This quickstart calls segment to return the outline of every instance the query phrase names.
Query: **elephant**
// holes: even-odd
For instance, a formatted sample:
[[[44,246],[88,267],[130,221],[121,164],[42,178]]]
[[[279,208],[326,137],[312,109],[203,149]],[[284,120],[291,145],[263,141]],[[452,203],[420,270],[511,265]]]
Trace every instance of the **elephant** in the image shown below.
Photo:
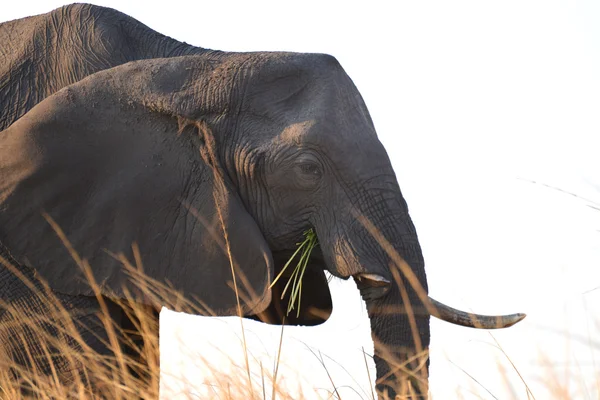
[[[117,324],[129,323],[113,300],[135,301],[154,309],[159,306],[134,289],[122,263],[111,254],[122,253],[132,257],[132,243],[138,246],[147,276],[159,282],[167,282],[186,296],[196,297],[217,316],[239,315],[275,324],[316,325],[326,321],[333,309],[325,272],[342,279],[353,278],[365,302],[375,344],[378,395],[393,397],[409,384],[418,398],[427,398],[429,316],[466,326],[488,328],[510,327],[525,315],[485,316],[457,311],[430,298],[421,247],[387,152],[378,139],[371,116],[357,88],[336,59],[326,54],[278,52],[223,52],[194,47],[163,36],[124,14],[99,6],[76,4],[46,14],[0,24],[0,42],[8,44],[7,58],[0,65],[0,256],[24,275],[44,281],[69,310],[88,309],[72,317],[92,319],[99,307],[96,293],[55,230],[58,226],[81,258],[89,261],[91,272]],[[319,245],[307,261],[299,313],[286,314],[283,310],[290,296],[281,298],[286,279],[270,287],[309,228],[317,234]],[[4,268],[0,298],[6,303],[32,301],[33,294],[21,284],[13,270]],[[109,351],[98,342],[103,326],[89,322],[82,330],[92,348],[103,354]],[[237,294],[230,286],[237,276]],[[397,362],[407,363],[399,371]],[[0,337],[3,347],[9,340]]]

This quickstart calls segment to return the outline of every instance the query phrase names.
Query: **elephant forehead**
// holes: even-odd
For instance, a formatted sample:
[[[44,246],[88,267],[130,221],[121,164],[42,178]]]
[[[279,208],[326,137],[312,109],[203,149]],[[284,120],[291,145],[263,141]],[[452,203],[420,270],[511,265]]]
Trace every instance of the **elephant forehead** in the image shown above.
[[[316,124],[316,120],[305,120],[291,123],[285,127],[279,136],[280,141],[285,144],[290,144],[301,145],[306,138],[307,132],[310,132],[311,128]]]
[[[339,164],[353,164],[363,162],[372,165],[389,163],[387,153],[378,138],[373,127],[364,120],[353,123],[340,123],[325,119],[290,125],[284,132],[289,136],[294,137],[296,142],[315,149],[324,154],[333,161]]]
[[[321,54],[289,53],[260,53],[260,55],[244,64],[236,63],[242,65],[237,83],[246,100],[246,106],[257,112],[279,115],[284,114],[296,115],[302,118],[317,118],[326,110],[329,116],[338,113],[346,114],[348,109],[357,108],[365,108],[360,95],[352,81],[341,66],[333,57]]]
[[[282,145],[285,149],[294,148],[300,148],[310,149],[320,154],[325,159],[330,161],[332,166],[340,171],[348,169],[355,175],[370,175],[382,172],[390,172],[391,166],[387,152],[377,137],[373,128],[363,122],[362,127],[359,128],[355,125],[351,127],[338,125],[327,122],[312,119],[290,123],[284,127],[273,143],[277,145]]]

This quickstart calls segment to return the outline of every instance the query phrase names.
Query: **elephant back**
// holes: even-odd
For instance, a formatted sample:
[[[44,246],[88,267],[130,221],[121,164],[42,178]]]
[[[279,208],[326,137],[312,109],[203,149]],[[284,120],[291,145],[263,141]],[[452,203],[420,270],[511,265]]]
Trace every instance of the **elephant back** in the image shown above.
[[[11,21],[0,24],[0,42],[2,47],[0,61],[0,131],[4,130],[44,99],[63,88],[97,72],[137,60],[207,53],[220,53],[183,43],[155,31],[133,18],[114,9],[88,4],[71,4],[44,14]]]

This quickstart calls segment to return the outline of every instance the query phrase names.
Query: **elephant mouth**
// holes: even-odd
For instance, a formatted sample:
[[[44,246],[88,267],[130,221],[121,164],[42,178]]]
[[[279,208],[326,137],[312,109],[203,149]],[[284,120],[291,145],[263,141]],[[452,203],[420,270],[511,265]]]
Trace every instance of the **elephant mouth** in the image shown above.
[[[391,282],[387,279],[378,274],[366,273],[361,273],[353,276],[355,282],[364,301],[368,301],[375,300],[382,297],[390,291],[391,287]]]
[[[462,326],[480,329],[499,329],[509,327],[517,323],[525,318],[526,314],[520,313],[504,315],[485,315],[467,312],[450,307],[428,296],[423,301],[425,307],[411,307],[411,312],[416,315],[429,315],[450,323]],[[365,273],[361,273],[353,276],[359,290],[364,301],[373,301],[382,298],[388,293],[392,286],[391,282],[387,279],[377,274]]]
[[[521,313],[503,315],[486,315],[467,312],[451,307],[440,302],[429,296],[424,296],[421,305],[413,305],[410,310],[414,315],[425,316],[432,316],[449,323],[457,325],[479,329],[499,329],[509,327],[519,322],[525,318],[527,314]],[[362,299],[366,302],[376,301],[386,296],[392,287],[392,283],[389,279],[378,274],[364,272],[352,275],[352,276],[360,292]],[[349,278],[349,276],[340,276],[337,271],[328,269],[325,262],[323,254],[320,248],[316,248],[310,256],[310,260],[313,270],[329,271],[334,276],[344,280]],[[292,250],[275,253],[277,257],[287,261]],[[410,312],[406,310],[400,312]]]

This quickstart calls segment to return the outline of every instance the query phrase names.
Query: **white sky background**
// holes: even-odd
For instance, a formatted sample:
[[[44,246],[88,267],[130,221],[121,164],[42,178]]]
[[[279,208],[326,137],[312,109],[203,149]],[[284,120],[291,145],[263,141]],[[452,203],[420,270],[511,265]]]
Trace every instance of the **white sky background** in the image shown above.
[[[237,51],[283,50],[334,54],[359,88],[373,117],[380,138],[388,150],[415,223],[425,255],[431,296],[453,306],[482,313],[527,312],[527,320],[510,329],[492,332],[526,380],[537,399],[547,398],[547,385],[569,383],[567,390],[574,398],[598,398],[600,363],[600,212],[588,207],[591,203],[529,181],[537,181],[572,192],[600,205],[600,3],[593,1],[476,1],[380,2],[270,2],[172,1],[156,3],[144,1],[98,1],[94,3],[119,9],[164,34],[200,47]],[[494,398],[460,370],[466,371],[498,398],[528,398],[517,375],[503,362],[510,385],[505,384],[497,364],[503,357],[488,333],[432,321],[431,389],[433,398]],[[316,331],[333,359],[340,360],[350,352],[371,346],[366,315],[352,282],[333,282],[335,311],[331,321],[318,328],[299,328],[294,332],[309,341]],[[42,13],[64,4],[60,1],[10,2],[0,5],[0,21]],[[163,340],[185,324],[187,344],[198,347],[200,339],[194,340],[193,328],[207,331],[202,318],[187,318],[163,312]],[[301,366],[304,355],[296,354],[294,362]]]

